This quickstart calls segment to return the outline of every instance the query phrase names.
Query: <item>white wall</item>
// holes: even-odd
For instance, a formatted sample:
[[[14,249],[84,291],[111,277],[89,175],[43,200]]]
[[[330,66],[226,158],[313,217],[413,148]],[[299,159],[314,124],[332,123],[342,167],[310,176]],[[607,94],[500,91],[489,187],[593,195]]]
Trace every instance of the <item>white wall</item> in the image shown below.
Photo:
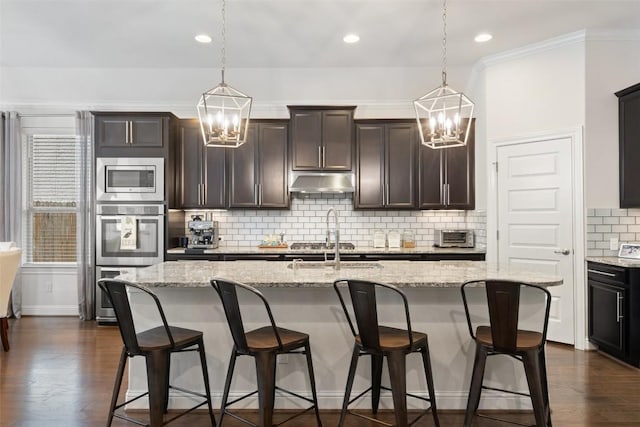
[[[640,82],[640,37],[631,35],[628,40],[618,40],[626,38],[624,34],[618,34],[615,40],[608,39],[604,35],[589,37],[586,44],[586,111],[585,142],[586,206],[590,208],[619,208],[618,117],[618,99],[613,93]]]
[[[171,111],[180,117],[196,117],[195,105],[202,93],[218,84],[220,73],[218,69],[185,68],[181,69],[159,68],[150,69],[140,68],[105,68],[101,69],[5,67],[0,70],[0,109],[17,108],[22,111],[26,107],[66,107],[71,110],[92,109]],[[254,97],[253,118],[288,118],[287,104],[358,104],[355,114],[356,118],[397,117],[415,117],[412,101],[438,86],[441,81],[440,68],[388,68],[263,69],[229,69],[226,73],[227,83]],[[468,78],[469,68],[450,67],[448,81],[454,87],[462,87]]]

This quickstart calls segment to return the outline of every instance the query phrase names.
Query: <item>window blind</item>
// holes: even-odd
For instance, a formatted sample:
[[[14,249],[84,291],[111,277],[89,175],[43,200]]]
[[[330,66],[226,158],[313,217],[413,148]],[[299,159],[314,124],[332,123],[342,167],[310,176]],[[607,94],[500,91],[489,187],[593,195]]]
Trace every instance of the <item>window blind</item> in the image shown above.
[[[79,142],[75,135],[28,135],[28,148],[26,206],[25,218],[26,230],[25,246],[27,262],[76,262],[76,223],[80,186],[80,159]]]

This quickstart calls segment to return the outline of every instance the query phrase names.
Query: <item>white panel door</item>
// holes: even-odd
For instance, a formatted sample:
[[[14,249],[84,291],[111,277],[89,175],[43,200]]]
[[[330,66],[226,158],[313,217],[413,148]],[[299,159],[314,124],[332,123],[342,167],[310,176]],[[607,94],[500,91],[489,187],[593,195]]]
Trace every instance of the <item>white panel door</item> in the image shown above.
[[[497,150],[498,228],[498,260],[501,265],[513,265],[561,276],[563,280],[562,286],[549,287],[552,297],[548,334],[549,340],[570,344],[574,344],[574,307],[573,234],[572,148],[570,138],[557,138],[518,144],[499,146]]]

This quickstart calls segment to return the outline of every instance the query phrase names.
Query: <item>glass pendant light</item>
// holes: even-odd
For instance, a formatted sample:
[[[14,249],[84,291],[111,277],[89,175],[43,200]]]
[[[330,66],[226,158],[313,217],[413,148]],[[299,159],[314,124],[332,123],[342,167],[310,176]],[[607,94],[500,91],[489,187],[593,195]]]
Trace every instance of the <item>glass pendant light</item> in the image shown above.
[[[414,101],[414,106],[422,144],[434,149],[454,147],[466,145],[471,125],[474,107],[473,103],[466,95],[451,88],[447,85],[446,34],[446,15],[447,11],[446,0],[443,0],[443,28],[442,51],[442,85]]]
[[[221,78],[221,83],[204,93],[197,104],[198,114],[205,146],[236,148],[243,144],[246,140],[249,119],[252,102],[252,98],[237,90],[225,83],[226,51],[226,1],[222,0],[222,48],[221,55],[222,59]]]

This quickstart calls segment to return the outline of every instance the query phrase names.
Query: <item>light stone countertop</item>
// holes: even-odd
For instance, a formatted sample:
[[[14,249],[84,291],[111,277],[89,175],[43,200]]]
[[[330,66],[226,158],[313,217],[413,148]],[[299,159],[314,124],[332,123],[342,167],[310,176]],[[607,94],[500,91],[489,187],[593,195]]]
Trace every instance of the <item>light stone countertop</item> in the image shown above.
[[[586,260],[592,262],[596,262],[609,265],[614,266],[629,268],[640,268],[640,259],[635,259],[612,257],[587,257]]]
[[[117,278],[148,287],[208,287],[212,278],[217,277],[229,279],[258,287],[291,288],[309,287],[314,288],[330,287],[338,279],[357,279],[388,283],[401,287],[420,287],[443,288],[459,287],[463,282],[470,280],[495,279],[504,279],[515,280],[547,286],[560,285],[563,280],[559,277],[513,268],[500,268],[482,261],[447,261],[423,262],[401,261],[381,261],[373,263],[361,262],[343,262],[343,269],[336,271],[330,267],[292,269],[288,267],[291,263],[278,261],[172,261],[141,268],[123,268],[123,273]],[[356,264],[377,264],[377,268],[348,268]],[[315,264],[311,262],[302,262],[306,264]]]

